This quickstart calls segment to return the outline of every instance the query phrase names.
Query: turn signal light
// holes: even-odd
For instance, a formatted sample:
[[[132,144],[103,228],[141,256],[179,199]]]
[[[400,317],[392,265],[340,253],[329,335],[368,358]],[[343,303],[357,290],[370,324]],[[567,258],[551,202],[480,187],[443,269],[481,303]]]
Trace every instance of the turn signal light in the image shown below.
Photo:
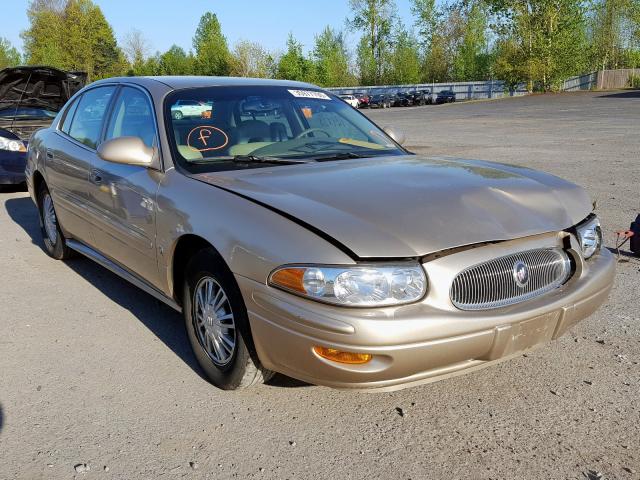
[[[294,291],[305,294],[306,292],[303,281],[305,270],[304,268],[286,268],[277,271],[271,278],[272,282],[280,287],[287,288]]]
[[[319,346],[315,346],[313,349],[315,353],[324,358],[335,362],[347,364],[365,364],[372,360],[373,356],[371,354],[340,351],[336,349],[323,347]]]

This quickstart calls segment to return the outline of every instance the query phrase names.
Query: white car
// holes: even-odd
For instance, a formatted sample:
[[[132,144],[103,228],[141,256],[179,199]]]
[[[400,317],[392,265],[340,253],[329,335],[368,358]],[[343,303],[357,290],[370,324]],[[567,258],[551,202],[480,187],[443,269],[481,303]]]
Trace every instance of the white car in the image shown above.
[[[340,95],[340,98],[354,108],[359,108],[359,101],[355,96],[351,95]]]
[[[202,117],[204,113],[210,111],[213,106],[209,103],[205,103],[193,100],[179,100],[176,104],[171,107],[171,116],[175,119],[179,120],[185,117]]]

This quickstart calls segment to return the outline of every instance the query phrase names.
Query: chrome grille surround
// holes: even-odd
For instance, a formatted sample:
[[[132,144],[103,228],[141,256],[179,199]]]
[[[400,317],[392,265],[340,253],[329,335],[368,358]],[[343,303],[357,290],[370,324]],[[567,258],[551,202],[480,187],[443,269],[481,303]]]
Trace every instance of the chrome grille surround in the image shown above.
[[[450,291],[451,302],[459,309],[464,310],[483,310],[501,307],[518,303],[537,297],[557,288],[566,282],[571,277],[571,264],[568,254],[559,248],[540,248],[512,254],[490,260],[470,267],[462,271],[454,278]],[[527,282],[523,285],[516,280],[516,268],[520,268],[523,262],[528,268],[528,275]]]

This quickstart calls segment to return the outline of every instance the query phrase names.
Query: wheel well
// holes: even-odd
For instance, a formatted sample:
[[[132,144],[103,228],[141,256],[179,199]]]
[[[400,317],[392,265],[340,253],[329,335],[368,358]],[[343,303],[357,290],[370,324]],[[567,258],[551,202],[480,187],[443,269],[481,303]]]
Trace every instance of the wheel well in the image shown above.
[[[173,254],[172,263],[172,288],[174,300],[179,304],[182,304],[182,292],[181,290],[184,280],[185,267],[189,261],[195,254],[204,249],[212,249],[218,253],[213,246],[206,240],[198,235],[188,234],[179,238]]]
[[[33,175],[33,191],[36,198],[37,199],[38,198],[38,194],[42,185],[46,183],[45,182],[44,178],[40,172],[36,170]]]

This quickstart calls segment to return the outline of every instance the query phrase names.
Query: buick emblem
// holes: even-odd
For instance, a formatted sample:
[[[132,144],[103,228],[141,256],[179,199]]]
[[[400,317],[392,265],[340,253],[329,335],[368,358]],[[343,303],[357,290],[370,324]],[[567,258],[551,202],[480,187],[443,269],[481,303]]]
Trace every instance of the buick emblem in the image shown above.
[[[529,268],[525,262],[519,260],[514,264],[513,271],[513,276],[515,281],[520,288],[525,287],[529,281],[530,276],[529,273]]]

